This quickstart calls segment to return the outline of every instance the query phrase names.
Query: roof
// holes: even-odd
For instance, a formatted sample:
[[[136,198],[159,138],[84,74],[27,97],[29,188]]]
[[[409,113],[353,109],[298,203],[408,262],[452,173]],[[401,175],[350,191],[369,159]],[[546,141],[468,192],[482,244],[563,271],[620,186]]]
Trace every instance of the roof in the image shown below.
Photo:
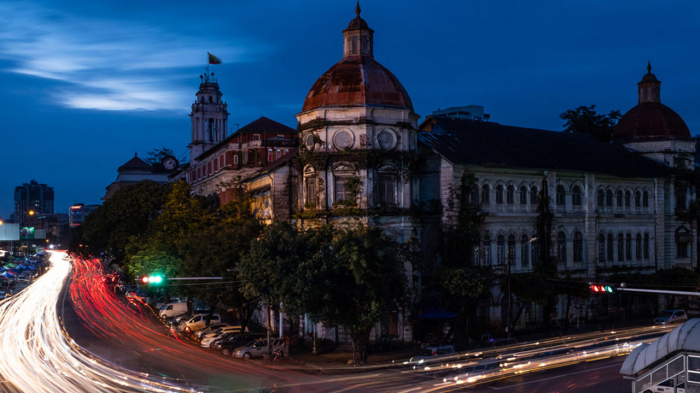
[[[622,142],[662,140],[672,139],[685,140],[691,140],[690,132],[686,124],[680,116],[670,108],[659,102],[642,102],[631,109],[620,119],[613,132],[612,137],[613,140]]]
[[[322,75],[314,84],[307,95],[302,110],[304,112],[323,107],[354,106],[382,106],[402,108],[413,110],[413,106],[410,98],[404,87],[394,75],[370,56],[355,55],[345,57]]]
[[[152,166],[146,162],[135,155],[135,156],[117,169],[119,173],[127,171],[152,171]]]
[[[246,179],[250,179],[258,176],[262,174],[265,174],[270,172],[274,169],[286,163],[297,156],[298,148],[293,148],[295,149],[290,149],[289,153],[284,155],[278,159],[269,163],[253,173],[246,177]]]
[[[261,116],[261,117],[239,129],[194,159],[198,160],[208,156],[219,149],[222,146],[226,145],[234,139],[238,135],[254,133],[258,133],[262,134],[266,133],[273,134],[290,134],[288,133],[296,134],[296,130],[268,118]]]
[[[624,375],[636,375],[640,372],[652,366],[658,361],[664,359],[668,356],[680,351],[689,351],[700,352],[700,319],[696,318],[687,321],[670,332],[661,337],[650,344],[643,344],[632,351],[625,360],[619,372]]]
[[[558,132],[511,126],[490,122],[442,117],[428,117],[421,126],[421,130],[425,130],[428,123],[432,124],[432,131],[420,131],[419,141],[452,163],[475,166],[501,168],[567,171],[610,175],[629,178],[645,178],[666,176],[676,172],[672,169],[636,154],[617,144],[601,142],[585,134]]]

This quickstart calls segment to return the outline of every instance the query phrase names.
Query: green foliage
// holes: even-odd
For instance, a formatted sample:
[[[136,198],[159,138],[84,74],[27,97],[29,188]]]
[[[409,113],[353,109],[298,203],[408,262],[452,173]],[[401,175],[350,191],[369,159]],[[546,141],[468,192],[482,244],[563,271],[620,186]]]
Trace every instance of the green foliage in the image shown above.
[[[480,231],[485,217],[481,211],[478,202],[478,198],[472,202],[470,195],[477,189],[477,183],[475,175],[468,172],[464,172],[461,178],[459,198],[459,206],[456,226],[443,234],[445,239],[442,251],[442,258],[444,267],[458,267],[473,266],[473,260],[472,249],[480,243]]]
[[[560,115],[561,120],[566,120],[564,126],[566,132],[581,133],[590,135],[599,140],[606,142],[610,142],[612,133],[617,122],[621,116],[620,111],[614,110],[607,114],[598,114],[595,110],[595,104],[588,107],[584,106],[578,107],[572,110],[568,110]]]

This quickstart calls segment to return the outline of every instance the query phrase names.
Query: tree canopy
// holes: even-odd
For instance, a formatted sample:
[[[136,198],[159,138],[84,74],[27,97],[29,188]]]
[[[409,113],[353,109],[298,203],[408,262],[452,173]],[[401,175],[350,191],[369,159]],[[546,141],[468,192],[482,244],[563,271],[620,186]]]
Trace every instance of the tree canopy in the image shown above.
[[[601,141],[606,142],[610,141],[615,126],[621,115],[619,110],[613,110],[606,114],[598,114],[595,109],[595,104],[588,106],[581,106],[574,109],[570,109],[564,112],[559,117],[567,122],[564,123],[564,131],[569,132],[587,134]]]

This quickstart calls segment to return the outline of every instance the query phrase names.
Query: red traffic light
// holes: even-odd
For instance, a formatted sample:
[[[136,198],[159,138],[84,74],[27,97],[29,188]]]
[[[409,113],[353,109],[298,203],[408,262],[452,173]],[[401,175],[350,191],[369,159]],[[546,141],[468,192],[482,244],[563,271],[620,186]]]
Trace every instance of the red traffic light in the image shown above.
[[[149,277],[147,276],[143,276],[141,280],[144,284],[147,284],[149,281]]]
[[[610,285],[595,284],[591,284],[590,287],[591,291],[595,293],[606,293],[611,294],[616,292],[616,288],[614,286]]]
[[[599,287],[600,286],[593,284],[595,285],[591,285],[590,287],[592,291],[597,293],[601,291]]]

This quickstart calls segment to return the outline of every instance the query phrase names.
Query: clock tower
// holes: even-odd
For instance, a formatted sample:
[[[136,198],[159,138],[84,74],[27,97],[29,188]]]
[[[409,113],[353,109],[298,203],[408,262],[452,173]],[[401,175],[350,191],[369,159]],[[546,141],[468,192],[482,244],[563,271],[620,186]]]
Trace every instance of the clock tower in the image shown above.
[[[187,146],[190,150],[190,162],[194,163],[197,157],[218,143],[225,139],[227,135],[228,119],[227,104],[221,100],[222,94],[213,72],[207,72],[200,76],[201,83],[198,91],[196,95],[196,101],[192,104],[191,119],[191,143]]]

